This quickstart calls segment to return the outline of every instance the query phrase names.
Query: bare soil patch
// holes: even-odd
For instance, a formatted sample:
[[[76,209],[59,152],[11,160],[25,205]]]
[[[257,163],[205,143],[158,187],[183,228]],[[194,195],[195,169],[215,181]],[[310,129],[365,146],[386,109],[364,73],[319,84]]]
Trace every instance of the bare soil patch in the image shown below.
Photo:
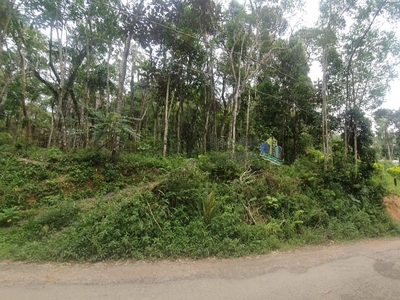
[[[388,213],[392,218],[395,221],[400,224],[400,198],[399,196],[394,194],[390,194],[390,195],[384,198],[383,200],[386,207]]]

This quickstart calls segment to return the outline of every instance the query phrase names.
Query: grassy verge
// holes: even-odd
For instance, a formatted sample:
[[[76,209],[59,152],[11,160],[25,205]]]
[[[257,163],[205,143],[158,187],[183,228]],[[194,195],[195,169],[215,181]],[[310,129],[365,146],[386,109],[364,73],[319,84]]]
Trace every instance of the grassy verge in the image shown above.
[[[400,182],[398,179],[397,182],[397,187],[394,183],[394,178],[386,172],[383,172],[383,178],[384,184],[387,188],[389,193],[395,194],[399,196],[400,196]]]

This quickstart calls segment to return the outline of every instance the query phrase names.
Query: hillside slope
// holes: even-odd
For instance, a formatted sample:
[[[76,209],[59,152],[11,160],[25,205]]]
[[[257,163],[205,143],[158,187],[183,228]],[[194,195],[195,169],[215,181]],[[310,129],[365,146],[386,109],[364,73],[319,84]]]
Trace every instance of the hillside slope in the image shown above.
[[[390,194],[384,198],[384,202],[388,213],[392,218],[394,220],[398,223],[400,224],[400,198],[398,195],[394,194]]]
[[[266,253],[272,250],[308,244],[320,244],[335,240],[350,240],[400,234],[400,228],[389,218],[382,200],[386,192],[378,168],[372,177],[354,179],[354,174],[341,168],[324,172],[321,162],[304,158],[291,165],[278,166],[270,164],[254,155],[247,161],[234,160],[229,153],[211,153],[190,159],[178,156],[164,157],[142,153],[122,155],[116,164],[112,163],[106,153],[90,151],[64,153],[55,148],[47,149],[36,149],[20,154],[5,152],[0,157],[0,259],[65,260],[150,259],[186,257],[196,258],[213,256],[224,257]]]

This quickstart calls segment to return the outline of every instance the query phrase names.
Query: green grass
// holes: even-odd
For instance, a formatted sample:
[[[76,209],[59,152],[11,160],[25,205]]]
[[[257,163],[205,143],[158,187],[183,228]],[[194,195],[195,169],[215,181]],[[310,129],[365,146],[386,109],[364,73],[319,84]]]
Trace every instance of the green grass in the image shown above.
[[[400,180],[397,180],[397,186],[395,186],[394,182],[394,178],[389,174],[387,172],[383,172],[383,179],[386,187],[389,193],[395,194],[399,196],[400,196]]]

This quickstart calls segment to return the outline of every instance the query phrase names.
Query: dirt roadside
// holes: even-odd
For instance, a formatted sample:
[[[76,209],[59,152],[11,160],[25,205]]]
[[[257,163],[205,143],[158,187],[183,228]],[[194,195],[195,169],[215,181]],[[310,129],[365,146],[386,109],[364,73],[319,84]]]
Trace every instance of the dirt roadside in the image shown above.
[[[166,260],[154,262],[142,261],[127,261],[84,263],[55,263],[51,262],[43,263],[22,262],[0,261],[0,285],[12,285],[17,283],[40,284],[54,283],[83,284],[106,284],[120,282],[144,282],[149,283],[171,281],[181,279],[192,279],[206,277],[221,277],[235,279],[256,276],[271,272],[277,269],[285,269],[295,272],[301,272],[309,268],[336,260],[343,259],[358,255],[363,256],[370,256],[374,254],[393,250],[393,248],[400,250],[400,238],[384,238],[348,243],[332,243],[328,245],[308,246],[286,251],[275,251],[266,255],[227,259],[208,258],[200,260],[182,259],[170,261]]]
[[[400,238],[384,238],[350,243],[309,246],[282,252],[273,252],[268,255],[230,259],[183,260],[152,262],[136,262],[128,261],[92,263],[52,263],[0,262],[0,293],[2,299],[27,299],[31,300],[62,299],[238,299],[370,299],[399,300],[400,291]]]
[[[388,213],[392,218],[394,220],[398,223],[400,224],[400,197],[394,194],[391,194],[384,198],[384,203],[386,207]]]

